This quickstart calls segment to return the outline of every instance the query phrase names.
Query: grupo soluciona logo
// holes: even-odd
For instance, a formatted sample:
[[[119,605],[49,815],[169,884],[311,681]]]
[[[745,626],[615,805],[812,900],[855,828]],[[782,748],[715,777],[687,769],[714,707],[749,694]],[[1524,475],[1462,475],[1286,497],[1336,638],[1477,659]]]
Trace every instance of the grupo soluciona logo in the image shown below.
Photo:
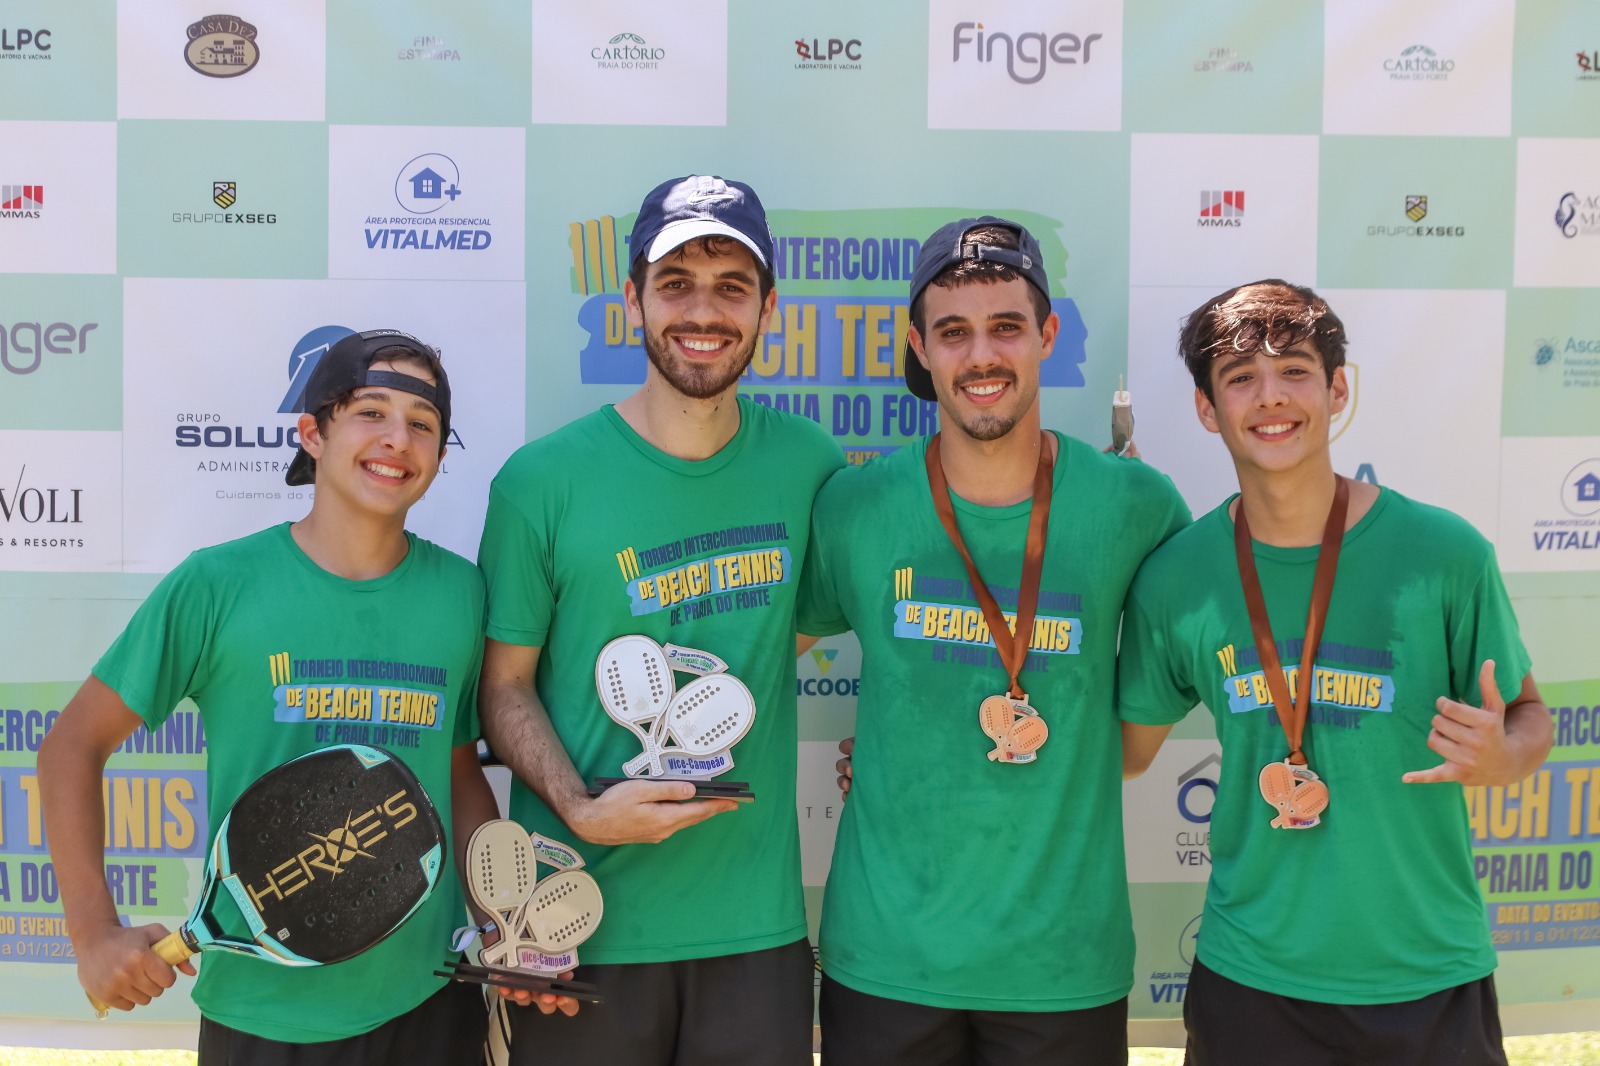
[[[328,325],[315,328],[303,336],[293,347],[289,356],[287,373],[290,380],[289,386],[278,408],[279,413],[304,414],[304,392],[310,376],[322,358],[334,344],[356,331],[340,325]]]
[[[1051,66],[1087,64],[1093,60],[1093,44],[1104,37],[1101,33],[1078,34],[1069,32],[1028,31],[1017,33],[989,30],[981,22],[963,21],[955,24],[952,33],[952,63],[1003,64],[1009,79],[1020,84],[1033,84],[1041,81]]]

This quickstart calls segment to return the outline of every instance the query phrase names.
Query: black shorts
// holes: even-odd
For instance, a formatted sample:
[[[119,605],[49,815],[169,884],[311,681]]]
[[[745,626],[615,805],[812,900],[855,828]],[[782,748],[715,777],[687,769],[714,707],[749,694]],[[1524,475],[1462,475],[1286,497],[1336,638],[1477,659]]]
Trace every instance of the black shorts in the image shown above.
[[[932,1007],[879,997],[857,991],[823,975],[820,1007],[823,1066],[1039,1066],[1127,1066],[1127,998],[1089,1009],[1041,1012],[972,1010]]]
[[[810,944],[804,938],[783,947],[679,962],[579,965],[574,978],[596,984],[606,1001],[599,1005],[583,1003],[575,1016],[545,1015],[533,1007],[511,1007],[510,1062],[515,1066],[547,1066],[551,1064],[623,1066],[811,1066],[814,965]]]
[[[488,1017],[480,988],[452,981],[413,1009],[364,1034],[325,1042],[295,1043],[272,1040],[245,1033],[203,1016],[199,1027],[198,1066],[389,1066],[399,1063],[433,1066],[456,1066],[481,1062]]]
[[[1414,1000],[1382,1004],[1345,1005],[1316,1002],[1266,992],[1232,981],[1196,961],[1191,971],[1184,1003],[1184,1019],[1188,1032],[1186,1064],[1194,1066],[1506,1066],[1496,994],[1491,976]]]

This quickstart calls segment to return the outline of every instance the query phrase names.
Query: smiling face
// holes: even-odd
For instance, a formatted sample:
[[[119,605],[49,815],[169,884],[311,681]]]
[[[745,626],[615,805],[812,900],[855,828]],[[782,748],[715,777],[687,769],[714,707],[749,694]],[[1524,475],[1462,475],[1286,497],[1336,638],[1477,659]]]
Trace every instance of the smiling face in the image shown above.
[[[1242,477],[1248,472],[1276,473],[1294,470],[1308,462],[1328,464],[1330,420],[1346,406],[1348,390],[1343,366],[1334,370],[1331,384],[1314,343],[1307,338],[1273,356],[1260,347],[1245,352],[1229,351],[1212,359],[1209,396],[1200,388],[1195,389],[1196,411],[1204,427],[1222,437]]]
[[[631,277],[623,288],[631,325],[639,326],[653,373],[682,395],[696,399],[710,399],[733,387],[751,360],[776,301],[776,292],[769,290],[763,300],[756,258],[742,245],[726,237],[693,240],[646,267],[640,286]]]
[[[431,402],[405,391],[377,386],[363,386],[354,392],[348,402],[334,409],[320,430],[313,414],[302,414],[299,425],[303,446],[316,462],[316,487],[319,503],[326,499],[362,512],[401,517],[425,493],[438,471],[443,454],[440,413]],[[410,362],[379,360],[368,369],[408,375],[434,385],[435,379],[427,370]]]
[[[1002,438],[1023,421],[1036,420],[1040,364],[1052,349],[1060,320],[1051,312],[1040,327],[1029,283],[1018,277],[1003,281],[977,281],[948,287],[932,284],[922,293],[923,330],[913,326],[909,335],[914,354],[928,370],[940,405],[941,425],[980,442]]]

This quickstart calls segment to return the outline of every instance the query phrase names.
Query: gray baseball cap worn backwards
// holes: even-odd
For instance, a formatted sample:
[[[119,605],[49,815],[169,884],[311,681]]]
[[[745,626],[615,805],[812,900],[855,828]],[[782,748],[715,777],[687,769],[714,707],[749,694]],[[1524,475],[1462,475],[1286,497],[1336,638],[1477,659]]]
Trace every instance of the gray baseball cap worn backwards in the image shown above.
[[[923,291],[947,270],[952,269],[967,261],[986,261],[999,263],[1012,267],[1049,300],[1049,284],[1040,247],[1036,239],[1020,224],[993,216],[981,216],[952,222],[936,230],[921,247],[910,284],[910,303],[914,304]],[[908,341],[904,353],[904,375],[908,390],[921,400],[937,401],[931,376],[918,359]],[[1009,249],[968,241],[967,236],[972,230],[988,226],[1000,226],[1017,233],[1018,249]]]
[[[349,335],[334,344],[324,353],[311,373],[303,395],[302,411],[316,415],[340,397],[364,386],[391,388],[418,396],[432,404],[440,412],[440,444],[449,438],[451,405],[449,383],[441,368],[437,384],[431,384],[410,374],[370,370],[379,350],[404,347],[426,360],[436,358],[429,347],[411,335],[393,329],[379,329]],[[315,479],[315,461],[301,446],[286,473],[285,482],[290,486],[313,484]]]
[[[640,208],[629,241],[630,270],[643,255],[652,264],[691,240],[707,236],[725,236],[738,241],[750,250],[764,267],[771,271],[774,258],[774,242],[762,204],[750,185],[715,176],[691,175],[661,183],[646,196]]]

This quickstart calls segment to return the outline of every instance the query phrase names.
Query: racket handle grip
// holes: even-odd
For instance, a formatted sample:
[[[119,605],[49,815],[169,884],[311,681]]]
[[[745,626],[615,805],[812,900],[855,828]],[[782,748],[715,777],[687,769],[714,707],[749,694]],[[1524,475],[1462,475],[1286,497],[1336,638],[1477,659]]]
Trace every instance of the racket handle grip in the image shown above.
[[[157,956],[170,965],[176,966],[184,962],[196,953],[189,948],[185,941],[181,927],[165,937],[152,946],[152,950]]]
[[[196,954],[186,945],[181,929],[169,934],[152,946],[152,950],[157,956],[170,965],[177,966]],[[104,1019],[109,1014],[110,1006],[86,991],[86,996],[91,1006],[95,1010],[97,1018]]]

